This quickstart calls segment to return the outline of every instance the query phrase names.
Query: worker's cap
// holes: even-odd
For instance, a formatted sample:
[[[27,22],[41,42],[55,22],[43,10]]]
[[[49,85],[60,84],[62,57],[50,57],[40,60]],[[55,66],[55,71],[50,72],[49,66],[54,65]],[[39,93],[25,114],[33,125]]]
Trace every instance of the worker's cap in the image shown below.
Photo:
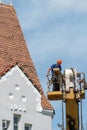
[[[62,60],[60,59],[58,59],[57,62],[57,64],[61,65],[62,64]]]

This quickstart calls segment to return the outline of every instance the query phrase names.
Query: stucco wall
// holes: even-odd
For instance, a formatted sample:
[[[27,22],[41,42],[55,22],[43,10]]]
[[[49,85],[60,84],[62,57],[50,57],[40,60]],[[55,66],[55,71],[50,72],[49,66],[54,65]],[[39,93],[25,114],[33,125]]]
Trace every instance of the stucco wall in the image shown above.
[[[20,115],[19,130],[24,130],[24,125],[25,123],[32,124],[32,130],[52,130],[52,118],[51,114],[43,114],[43,110],[41,106],[41,96],[40,94],[20,69],[17,65],[16,67],[13,68],[3,76],[0,80],[0,130],[2,129],[2,120],[9,120],[10,122],[10,126],[9,124],[8,130],[13,130],[13,118],[14,114]]]

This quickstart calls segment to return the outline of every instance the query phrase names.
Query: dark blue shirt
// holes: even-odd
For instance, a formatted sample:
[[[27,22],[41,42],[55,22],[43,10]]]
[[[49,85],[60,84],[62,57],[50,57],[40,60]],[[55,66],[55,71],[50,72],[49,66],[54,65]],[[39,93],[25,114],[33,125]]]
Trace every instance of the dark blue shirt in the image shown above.
[[[53,68],[59,68],[61,72],[62,69],[61,66],[62,65],[55,64],[51,65],[50,69],[51,67],[52,71],[53,73]]]

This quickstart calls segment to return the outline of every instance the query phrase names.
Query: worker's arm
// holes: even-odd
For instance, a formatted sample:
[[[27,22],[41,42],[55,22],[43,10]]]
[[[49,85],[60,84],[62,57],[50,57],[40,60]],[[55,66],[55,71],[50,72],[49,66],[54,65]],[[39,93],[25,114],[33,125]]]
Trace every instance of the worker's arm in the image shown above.
[[[51,70],[51,68],[49,68],[47,72],[47,75],[48,77]]]

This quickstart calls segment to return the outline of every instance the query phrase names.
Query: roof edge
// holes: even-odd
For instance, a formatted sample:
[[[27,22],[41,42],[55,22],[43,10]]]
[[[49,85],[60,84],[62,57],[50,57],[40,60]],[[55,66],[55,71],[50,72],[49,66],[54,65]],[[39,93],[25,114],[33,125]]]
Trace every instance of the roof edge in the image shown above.
[[[6,67],[1,73],[0,71],[0,77],[2,77],[9,71],[14,67],[17,65],[21,70],[24,74],[31,82],[33,85],[38,91],[40,93],[39,89],[38,88],[35,84],[27,74],[20,65],[16,62],[16,63],[11,64]]]

